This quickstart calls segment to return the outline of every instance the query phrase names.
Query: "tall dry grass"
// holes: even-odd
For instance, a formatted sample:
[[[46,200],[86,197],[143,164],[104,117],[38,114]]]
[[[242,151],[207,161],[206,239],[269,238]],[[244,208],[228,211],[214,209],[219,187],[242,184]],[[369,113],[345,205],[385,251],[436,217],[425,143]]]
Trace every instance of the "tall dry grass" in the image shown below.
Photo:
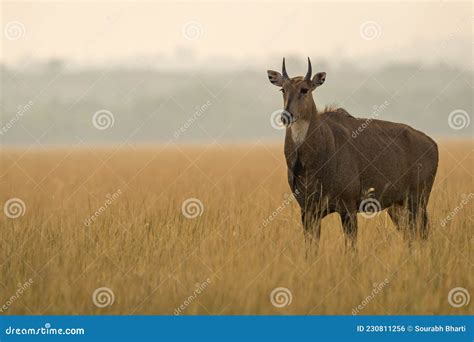
[[[431,235],[426,243],[415,243],[410,250],[384,211],[372,219],[359,218],[358,254],[346,253],[339,217],[333,214],[323,220],[322,239],[318,256],[307,258],[297,204],[286,197],[290,193],[286,179],[286,169],[281,146],[260,144],[236,146],[207,145],[190,147],[176,146],[59,149],[46,151],[2,149],[1,154],[0,198],[2,205],[10,198],[19,198],[25,202],[26,212],[18,218],[0,217],[1,305],[9,304],[2,314],[173,314],[182,304],[181,314],[351,314],[353,309],[364,302],[358,314],[473,314],[473,303],[456,309],[448,303],[448,293],[454,287],[464,287],[473,295],[473,203],[467,203],[444,227],[439,223],[462,202],[462,195],[472,193],[472,142],[446,142],[440,143],[440,165],[430,204]],[[279,309],[270,303],[270,294],[276,287],[286,287],[291,293],[292,303]],[[108,287],[114,293],[114,304],[102,308],[97,307],[92,300],[93,291],[101,287]],[[183,216],[181,206],[187,198],[197,198],[204,204],[202,215],[192,219]],[[105,204],[109,194],[113,197],[109,206],[88,226],[83,223]],[[375,285],[385,281],[387,285],[367,301]],[[31,278],[33,283],[17,297],[18,288]],[[210,284],[196,295],[196,284],[203,284],[209,278]],[[271,222],[263,223],[275,211],[279,212]]]

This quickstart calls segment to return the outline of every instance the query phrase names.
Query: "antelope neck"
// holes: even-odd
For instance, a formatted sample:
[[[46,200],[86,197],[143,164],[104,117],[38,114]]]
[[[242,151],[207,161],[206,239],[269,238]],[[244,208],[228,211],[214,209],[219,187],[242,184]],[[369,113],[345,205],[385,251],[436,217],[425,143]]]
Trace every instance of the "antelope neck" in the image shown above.
[[[312,120],[316,119],[317,111],[314,104],[313,107],[308,115],[301,117],[292,124],[290,128],[291,132],[291,137],[297,148],[303,143],[307,135],[310,124]]]

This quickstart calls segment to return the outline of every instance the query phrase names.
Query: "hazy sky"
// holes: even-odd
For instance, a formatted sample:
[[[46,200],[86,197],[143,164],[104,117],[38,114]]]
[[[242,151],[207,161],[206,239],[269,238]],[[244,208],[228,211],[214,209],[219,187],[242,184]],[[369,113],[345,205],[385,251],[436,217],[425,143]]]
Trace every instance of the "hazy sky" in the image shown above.
[[[182,63],[226,57],[234,59],[249,58],[260,60],[273,56],[290,55],[320,57],[336,61],[344,59],[360,60],[368,57],[382,61],[420,59],[424,61],[439,60],[467,65],[472,64],[472,29],[473,19],[471,2],[455,3],[445,1],[417,2],[301,2],[294,1],[274,2],[253,1],[235,2],[162,1],[158,2],[130,1],[123,2],[103,1],[7,2],[3,1],[1,6],[3,35],[0,61],[11,64],[20,63],[32,58],[58,58],[71,59],[82,64],[129,60],[139,56],[152,56],[173,62]]]

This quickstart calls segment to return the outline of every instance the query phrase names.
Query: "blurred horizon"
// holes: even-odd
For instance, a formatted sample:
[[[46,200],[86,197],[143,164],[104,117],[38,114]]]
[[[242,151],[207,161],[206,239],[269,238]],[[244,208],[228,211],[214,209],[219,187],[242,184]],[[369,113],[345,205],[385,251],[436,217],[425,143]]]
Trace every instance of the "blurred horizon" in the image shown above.
[[[266,69],[280,70],[282,57],[286,57],[290,77],[306,73],[306,56],[311,57],[314,72],[327,71],[327,82],[315,91],[314,97],[319,110],[328,105],[343,107],[355,117],[368,117],[405,123],[428,134],[441,137],[472,137],[471,119],[473,84],[472,57],[472,2],[466,2],[288,2],[175,2],[171,1],[139,2],[96,1],[90,2],[43,1],[39,2],[11,1],[1,3],[2,36],[0,58],[1,93],[0,98],[0,142],[4,145],[102,144],[163,142],[184,143],[282,141],[284,132],[275,121],[275,114],[282,106],[281,94],[267,80]]]

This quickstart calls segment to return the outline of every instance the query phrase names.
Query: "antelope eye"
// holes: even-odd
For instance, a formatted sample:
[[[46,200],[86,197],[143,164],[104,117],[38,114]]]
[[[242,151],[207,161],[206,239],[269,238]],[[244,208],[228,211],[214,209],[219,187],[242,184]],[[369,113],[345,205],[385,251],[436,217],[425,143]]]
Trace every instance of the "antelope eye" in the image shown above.
[[[282,88],[279,90],[283,93],[285,93],[285,92],[283,88]]]
[[[306,94],[309,90],[310,89],[303,88],[299,91],[303,94]]]

